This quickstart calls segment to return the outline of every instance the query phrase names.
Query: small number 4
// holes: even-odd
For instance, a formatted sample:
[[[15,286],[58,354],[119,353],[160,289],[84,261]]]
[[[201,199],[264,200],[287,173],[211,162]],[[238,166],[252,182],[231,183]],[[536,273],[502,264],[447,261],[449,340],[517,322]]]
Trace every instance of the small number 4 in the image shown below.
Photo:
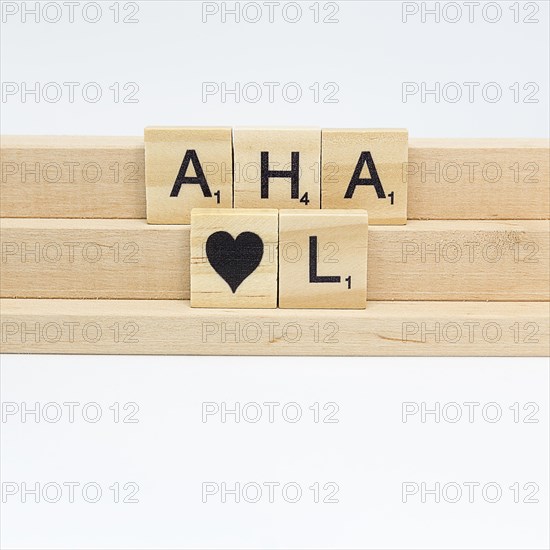
[[[308,192],[307,192],[301,197],[299,202],[304,204],[307,206],[310,202],[308,194]]]

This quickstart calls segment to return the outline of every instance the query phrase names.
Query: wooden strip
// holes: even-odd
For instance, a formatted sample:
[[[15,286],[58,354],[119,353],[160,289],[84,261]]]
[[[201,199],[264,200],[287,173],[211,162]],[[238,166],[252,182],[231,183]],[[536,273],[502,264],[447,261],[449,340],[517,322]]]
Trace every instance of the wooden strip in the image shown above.
[[[30,136],[1,136],[1,158],[0,215],[4,217],[115,218],[145,218],[144,147],[142,137]],[[403,169],[408,175],[408,219],[548,219],[550,215],[550,195],[549,140],[542,139],[411,139],[409,143],[409,160]]]
[[[549,222],[545,221],[478,221],[457,220],[453,221],[411,221],[407,226],[369,227],[368,299],[376,300],[478,300],[499,301],[550,300]]]
[[[380,302],[369,303],[366,310],[210,310],[190,308],[188,301],[6,300],[0,300],[2,351],[6,353],[76,353],[99,354],[263,355],[482,356],[543,356],[548,354],[549,338],[548,304],[540,303]]]
[[[93,220],[5,219],[0,221],[2,254],[0,267],[1,296],[7,298],[59,298],[189,299],[189,226],[148,225],[144,220]],[[549,223],[544,221],[413,221],[405,226],[376,226],[369,229],[368,276],[367,295],[369,300],[441,300],[542,301],[550,299]],[[319,265],[333,263],[335,247],[320,248]],[[292,249],[293,258],[299,252]]]
[[[1,161],[0,216],[5,217],[68,218],[146,218],[145,195],[144,143],[142,137],[52,136],[1,136]]]
[[[145,220],[5,219],[0,221],[2,260],[0,265],[1,291],[0,297],[29,298],[83,298],[188,299],[190,286],[189,269],[189,226],[165,225],[148,225]]]
[[[408,175],[408,219],[548,219],[550,215],[550,162],[549,139],[418,139],[410,142],[409,161],[406,171]]]

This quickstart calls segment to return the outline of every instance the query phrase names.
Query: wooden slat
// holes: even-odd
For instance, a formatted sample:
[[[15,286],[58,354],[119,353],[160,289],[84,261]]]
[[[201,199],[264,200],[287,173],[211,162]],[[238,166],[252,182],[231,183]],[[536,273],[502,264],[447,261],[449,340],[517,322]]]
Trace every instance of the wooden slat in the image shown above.
[[[190,283],[189,274],[189,226],[165,225],[148,225],[145,220],[94,220],[50,219],[1,219],[0,223],[1,239],[3,257],[0,266],[0,297],[37,298],[85,298],[188,299]]]
[[[408,171],[408,219],[548,219],[550,215],[550,159],[549,140],[539,139],[418,139],[410,141]]]
[[[144,147],[142,137],[31,136],[1,136],[1,159],[0,216],[5,217],[58,218],[145,218]],[[409,162],[404,168],[408,173],[408,219],[548,219],[550,215],[550,194],[549,141],[543,139],[412,139],[409,143]],[[102,178],[94,182],[100,167]]]
[[[0,217],[71,218],[146,218],[145,195],[145,166],[143,137],[55,136],[1,136],[1,161]]]
[[[189,299],[189,226],[169,226],[147,225],[144,220],[95,220],[5,219],[0,221],[2,246],[2,260],[0,264],[1,296],[7,298],[62,298]],[[444,300],[541,301],[550,299],[549,223],[545,221],[413,221],[405,226],[378,226],[369,228],[368,278],[367,293],[369,300]],[[335,249],[330,247],[327,254]]]
[[[41,353],[229,355],[348,355],[477,356],[543,356],[548,354],[549,338],[548,304],[540,303],[370,302],[366,310],[249,310],[191,309],[187,301],[105,301],[83,300],[0,300],[2,351],[6,353]]]

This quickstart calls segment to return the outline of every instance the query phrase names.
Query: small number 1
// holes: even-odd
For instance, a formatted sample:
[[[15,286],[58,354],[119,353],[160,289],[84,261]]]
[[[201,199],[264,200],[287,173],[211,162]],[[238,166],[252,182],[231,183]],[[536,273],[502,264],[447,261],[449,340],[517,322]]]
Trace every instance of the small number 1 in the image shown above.
[[[344,280],[348,283],[347,288],[350,289],[351,289],[351,275],[349,276]]]
[[[390,204],[393,205],[394,205],[394,193],[392,190],[392,192],[388,194],[388,196],[390,199]]]
[[[214,194],[214,196],[217,198],[216,203],[219,204],[220,204],[221,193],[219,189],[218,192],[217,190]]]

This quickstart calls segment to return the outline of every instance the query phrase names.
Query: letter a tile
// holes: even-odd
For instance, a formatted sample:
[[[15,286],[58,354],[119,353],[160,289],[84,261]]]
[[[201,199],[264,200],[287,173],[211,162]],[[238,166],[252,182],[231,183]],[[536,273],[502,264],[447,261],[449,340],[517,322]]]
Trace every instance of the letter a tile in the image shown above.
[[[404,167],[408,160],[408,130],[332,129],[322,129],[322,209],[354,208],[365,209],[369,212],[369,225],[390,225],[405,224],[407,219],[407,179]]]
[[[145,163],[147,210],[147,221],[151,224],[189,224],[191,209],[197,207],[232,208],[232,188],[233,180],[231,128],[154,127],[145,128]]]

